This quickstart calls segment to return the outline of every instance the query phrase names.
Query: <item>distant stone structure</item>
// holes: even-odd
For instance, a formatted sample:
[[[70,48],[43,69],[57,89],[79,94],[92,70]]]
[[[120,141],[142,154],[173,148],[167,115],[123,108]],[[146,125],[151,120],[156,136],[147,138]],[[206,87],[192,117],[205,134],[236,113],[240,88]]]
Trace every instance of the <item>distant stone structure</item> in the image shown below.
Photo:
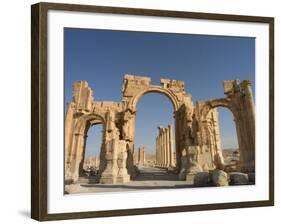
[[[222,153],[218,119],[217,107],[226,107],[232,112],[236,126],[240,157],[239,162],[239,171],[249,173],[255,173],[255,110],[250,81],[246,80],[240,82],[236,80],[230,80],[224,81],[224,88],[225,98],[200,101],[193,104],[191,96],[185,92],[184,82],[179,80],[161,79],[159,85],[153,85],[149,77],[125,75],[123,81],[122,92],[123,96],[121,102],[96,101],[93,96],[93,92],[86,81],[78,81],[73,84],[73,99],[68,105],[65,120],[65,181],[76,183],[83,170],[83,164],[85,156],[85,148],[88,129],[95,124],[103,124],[103,133],[99,169],[99,183],[123,183],[127,182],[136,175],[136,169],[134,163],[134,150],[136,106],[140,98],[146,93],[155,92],[166,95],[171,101],[174,109],[175,127],[175,148],[176,164],[172,164],[178,169],[180,179],[190,179],[190,176],[202,170],[224,169],[224,162]],[[162,155],[160,165],[169,166],[172,159],[166,156],[164,161]]]
[[[133,156],[133,164],[137,164],[139,159],[138,153],[139,154],[138,150],[134,149]]]
[[[83,169],[86,170],[92,168],[98,169],[99,168],[100,160],[99,162],[99,157],[97,156],[95,157],[88,157],[88,158],[84,160]]]
[[[175,166],[174,161],[174,143],[172,129],[172,125],[168,125],[168,127],[167,128],[163,127],[162,126],[158,127],[159,132],[157,137],[156,138],[156,166],[166,168],[173,167]]]
[[[146,156],[145,147],[140,147],[138,150],[138,165],[146,165]]]

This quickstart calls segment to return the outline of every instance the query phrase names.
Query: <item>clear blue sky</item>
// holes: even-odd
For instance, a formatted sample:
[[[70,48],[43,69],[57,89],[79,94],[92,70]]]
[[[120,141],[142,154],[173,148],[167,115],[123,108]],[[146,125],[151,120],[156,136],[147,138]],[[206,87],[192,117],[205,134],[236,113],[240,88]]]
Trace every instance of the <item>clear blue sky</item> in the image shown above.
[[[229,79],[248,79],[252,81],[254,89],[255,69],[255,38],[177,34],[99,30],[91,29],[65,28],[64,33],[65,90],[65,103],[70,102],[72,95],[72,83],[78,80],[87,80],[94,93],[95,100],[102,101],[120,101],[122,96],[121,90],[123,75],[127,73],[148,76],[152,77],[152,83],[159,84],[160,78],[166,78],[182,80],[185,82],[185,91],[192,94],[193,101],[224,97],[222,81]],[[137,105],[136,136],[135,142],[137,147],[145,145],[152,153],[155,149],[155,139],[157,132],[157,126],[173,123],[173,112],[172,105],[168,98],[156,93],[151,93],[142,97]],[[234,126],[232,114],[226,109],[219,109],[223,148],[237,148],[236,132]],[[101,140],[101,126],[89,129],[86,156],[93,155],[99,151]]]

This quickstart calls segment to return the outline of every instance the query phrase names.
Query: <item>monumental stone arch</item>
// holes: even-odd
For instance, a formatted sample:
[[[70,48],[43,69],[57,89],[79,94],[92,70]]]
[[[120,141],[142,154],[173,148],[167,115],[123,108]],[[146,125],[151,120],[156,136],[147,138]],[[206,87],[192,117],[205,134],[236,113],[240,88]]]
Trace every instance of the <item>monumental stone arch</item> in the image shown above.
[[[241,83],[237,80],[225,80],[224,83],[224,91],[226,98],[217,99],[213,99],[205,102],[201,102],[199,107],[201,111],[201,120],[203,123],[206,138],[211,135],[208,133],[209,125],[208,119],[210,119],[209,113],[215,108],[220,107],[224,107],[228,109],[232,112],[234,118],[234,122],[236,127],[237,138],[239,147],[240,157],[240,171],[248,173],[255,172],[255,110],[253,98],[250,81],[246,80],[242,81]],[[221,151],[220,149],[217,150]]]
[[[186,94],[184,87],[184,81],[178,80],[160,79],[160,85],[151,85],[151,79],[148,77],[125,75],[124,77],[122,90],[123,94],[123,101],[133,117],[134,121],[137,109],[136,107],[139,100],[142,96],[148,93],[152,92],[162,94],[168,97],[172,104],[173,105],[175,121],[175,133],[176,143],[180,142],[184,129],[179,127],[178,125],[181,121],[181,117],[177,115],[183,112],[180,108],[184,106],[189,109],[187,110],[191,113],[193,106],[190,94]],[[180,161],[181,154],[181,144],[176,144],[176,155],[177,161],[176,165],[180,168],[181,160]],[[134,141],[134,132],[131,132],[131,140]],[[182,115],[185,116],[185,114]]]
[[[86,81],[78,81],[73,84],[73,100],[68,104],[65,119],[65,181],[70,183],[77,182],[82,173],[88,129],[95,124],[102,124],[103,129],[98,178],[99,183],[126,183],[136,176],[136,168],[133,157],[135,149],[134,141],[135,137],[135,119],[137,115],[137,104],[140,98],[147,93],[154,92],[167,96],[173,105],[175,122],[175,135],[176,167],[180,179],[187,180],[189,176],[199,172],[219,168],[223,169],[224,160],[222,156],[217,107],[222,106],[229,108],[234,114],[241,157],[241,169],[250,172],[254,172],[254,157],[255,123],[253,98],[249,81],[245,80],[240,84],[237,80],[224,81],[224,88],[227,98],[204,101],[200,101],[193,104],[191,95],[185,92],[184,82],[180,80],[160,79],[160,85],[151,85],[151,78],[126,74],[123,79],[122,92],[122,98],[121,102],[103,101],[95,101],[93,92]]]

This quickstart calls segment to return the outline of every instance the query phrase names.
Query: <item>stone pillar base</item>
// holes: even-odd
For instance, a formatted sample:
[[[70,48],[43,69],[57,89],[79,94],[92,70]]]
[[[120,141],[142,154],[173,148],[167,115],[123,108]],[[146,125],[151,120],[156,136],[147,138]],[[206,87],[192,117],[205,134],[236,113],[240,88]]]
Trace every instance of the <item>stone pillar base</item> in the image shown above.
[[[130,182],[130,176],[128,175],[121,175],[123,176],[118,176],[117,179],[117,183],[126,183]]]
[[[116,184],[117,182],[117,178],[115,176],[111,175],[102,175],[99,181],[99,183],[104,184]]]
[[[195,174],[187,174],[186,176],[186,180],[187,184],[194,185],[194,180]]]
[[[178,176],[178,179],[181,180],[186,180],[186,171],[181,171]]]
[[[166,169],[169,171],[174,171],[176,169],[174,167],[170,166]]]

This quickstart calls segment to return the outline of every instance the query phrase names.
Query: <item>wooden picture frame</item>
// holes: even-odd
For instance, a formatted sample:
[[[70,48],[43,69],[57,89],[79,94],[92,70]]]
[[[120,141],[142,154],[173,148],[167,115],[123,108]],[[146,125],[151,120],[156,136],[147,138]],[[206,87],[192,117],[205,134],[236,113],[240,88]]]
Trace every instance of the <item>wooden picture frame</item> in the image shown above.
[[[242,208],[251,207],[270,206],[274,206],[274,18],[269,17],[231,15],[174,11],[128,8],[65,4],[49,3],[39,3],[31,6],[31,38],[32,42],[31,47],[31,57],[32,61],[31,66],[31,119],[31,132],[32,136],[31,159],[31,187],[31,218],[41,221],[71,219],[134,215],[163,213],[180,212],[234,208]],[[119,14],[137,16],[146,16],[172,18],[179,18],[198,19],[214,21],[227,21],[232,22],[268,24],[269,26],[269,117],[269,193],[268,200],[247,201],[227,203],[201,204],[193,205],[140,208],[123,209],[100,211],[74,212],[58,213],[48,213],[48,134],[47,128],[48,124],[48,57],[47,53],[48,45],[48,13],[50,10],[111,14]]]

